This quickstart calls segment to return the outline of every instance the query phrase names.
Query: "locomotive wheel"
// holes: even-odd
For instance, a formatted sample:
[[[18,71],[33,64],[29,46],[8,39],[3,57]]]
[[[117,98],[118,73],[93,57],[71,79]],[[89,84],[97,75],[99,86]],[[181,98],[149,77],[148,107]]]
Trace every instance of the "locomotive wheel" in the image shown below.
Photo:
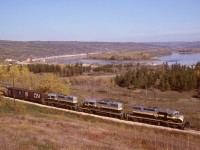
[[[108,117],[112,117],[112,114],[108,114]]]
[[[124,119],[123,115],[120,115],[119,118],[120,120]]]
[[[182,130],[184,130],[185,126],[184,128],[184,125],[177,127]]]

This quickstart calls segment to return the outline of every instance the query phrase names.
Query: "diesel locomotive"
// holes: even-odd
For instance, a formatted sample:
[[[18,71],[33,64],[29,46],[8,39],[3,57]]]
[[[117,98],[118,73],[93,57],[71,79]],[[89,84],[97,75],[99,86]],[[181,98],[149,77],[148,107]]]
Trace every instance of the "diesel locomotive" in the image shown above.
[[[50,93],[46,95],[48,96],[44,99],[44,103],[42,104],[53,106],[62,107],[67,109],[76,110],[78,109],[78,101],[76,96],[67,96],[59,94],[53,93]]]
[[[13,87],[5,87],[4,96],[24,100],[42,104],[69,109],[71,110],[84,112],[94,114],[106,116],[126,120],[139,122],[164,126],[181,129],[183,129],[187,127],[190,127],[190,123],[185,120],[184,115],[180,114],[180,112],[175,110],[162,108],[152,107],[146,107],[141,105],[137,105],[133,106],[131,110],[125,110],[123,107],[123,103],[107,99],[99,100],[92,99],[90,100],[86,100],[81,103],[78,100],[76,96],[67,96],[55,93],[47,93],[49,94],[39,92],[37,91]]]
[[[162,108],[152,107],[147,107],[139,105],[134,105],[132,111],[127,112],[126,116],[127,120],[131,120],[134,121],[147,123],[154,124],[176,128],[183,129],[190,126],[190,123],[185,120],[184,115],[180,114],[180,112],[176,110]]]
[[[111,101],[105,99],[101,100],[95,100],[91,99],[93,100],[85,100],[82,105],[81,105],[79,109],[81,110],[79,111],[82,111],[95,114],[103,115],[111,117],[120,118],[118,119],[123,119],[124,114],[123,111],[123,106],[121,102],[117,102]]]

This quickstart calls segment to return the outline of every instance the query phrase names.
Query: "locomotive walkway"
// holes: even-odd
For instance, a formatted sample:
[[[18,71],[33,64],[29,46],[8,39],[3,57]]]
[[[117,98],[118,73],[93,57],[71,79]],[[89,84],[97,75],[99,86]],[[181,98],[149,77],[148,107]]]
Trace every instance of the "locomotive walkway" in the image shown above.
[[[153,125],[147,124],[136,122],[129,121],[117,119],[118,118],[113,118],[102,116],[91,114],[87,114],[89,113],[75,111],[61,108],[59,108],[51,106],[44,105],[36,103],[25,101],[17,99],[15,99],[18,102],[29,104],[30,104],[41,107],[46,108],[50,108],[56,110],[67,112],[72,113],[70,114],[75,114],[79,115],[92,117],[101,119],[109,121],[117,122],[118,123],[122,123],[135,126],[145,127],[149,128],[160,129],[164,130],[173,131],[189,134],[196,135],[200,136],[200,131],[192,130],[190,129],[182,130],[171,128],[160,126]],[[13,98],[4,97],[7,99],[12,100],[13,100]]]

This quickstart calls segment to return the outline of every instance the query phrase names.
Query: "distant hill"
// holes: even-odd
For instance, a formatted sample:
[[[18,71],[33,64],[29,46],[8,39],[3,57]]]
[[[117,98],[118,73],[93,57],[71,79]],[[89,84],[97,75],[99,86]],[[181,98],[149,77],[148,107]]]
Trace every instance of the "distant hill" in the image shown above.
[[[200,48],[200,41],[196,41],[194,42],[150,42],[149,44],[155,45],[156,46],[161,46],[173,48]]]
[[[0,60],[2,61],[6,58],[11,58],[21,60],[23,60],[29,57],[35,58],[38,57],[42,57],[58,55],[69,54],[89,53],[94,52],[116,52],[142,50],[164,49],[170,49],[173,47],[189,47],[200,48],[200,42],[174,43],[144,43],[122,42],[84,42],[62,41],[10,41],[5,41],[1,40],[0,43]]]
[[[141,50],[154,49],[158,49],[161,47],[156,45],[141,43],[120,43],[100,42],[79,42],[59,41],[31,41],[27,42],[15,41],[0,41],[0,50],[1,52],[0,57],[1,59],[10,58],[16,58],[19,60],[23,60],[29,57],[35,58],[36,57],[41,57],[58,55],[69,54],[87,53],[96,52],[113,52],[128,51]]]
[[[195,41],[197,42],[184,42],[177,45],[175,46],[178,48],[200,48],[200,41]]]

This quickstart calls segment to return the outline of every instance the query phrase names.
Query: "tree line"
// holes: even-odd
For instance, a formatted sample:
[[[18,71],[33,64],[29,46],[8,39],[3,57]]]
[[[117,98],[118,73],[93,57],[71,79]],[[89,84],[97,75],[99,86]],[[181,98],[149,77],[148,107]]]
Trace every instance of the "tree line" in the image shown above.
[[[27,65],[27,66],[31,72],[36,73],[53,73],[58,75],[62,77],[77,76],[81,75],[85,72],[89,72],[91,69],[91,67],[89,66],[83,66],[82,64],[78,64],[78,63],[74,65],[65,65],[65,66],[50,64],[31,64]]]
[[[125,74],[116,76],[115,79],[116,84],[122,87],[125,87],[133,89],[144,88],[157,88],[163,91],[171,90],[180,91],[178,92],[195,90],[200,90],[200,62],[197,63],[197,64],[191,67],[183,65],[178,64],[174,64],[170,66],[168,64],[164,64],[160,69],[154,69],[146,67],[141,67],[133,70],[129,69]]]
[[[114,68],[115,66],[111,64],[107,64],[109,65],[105,65],[97,67],[92,70],[95,72],[103,72],[114,73],[115,72]]]

